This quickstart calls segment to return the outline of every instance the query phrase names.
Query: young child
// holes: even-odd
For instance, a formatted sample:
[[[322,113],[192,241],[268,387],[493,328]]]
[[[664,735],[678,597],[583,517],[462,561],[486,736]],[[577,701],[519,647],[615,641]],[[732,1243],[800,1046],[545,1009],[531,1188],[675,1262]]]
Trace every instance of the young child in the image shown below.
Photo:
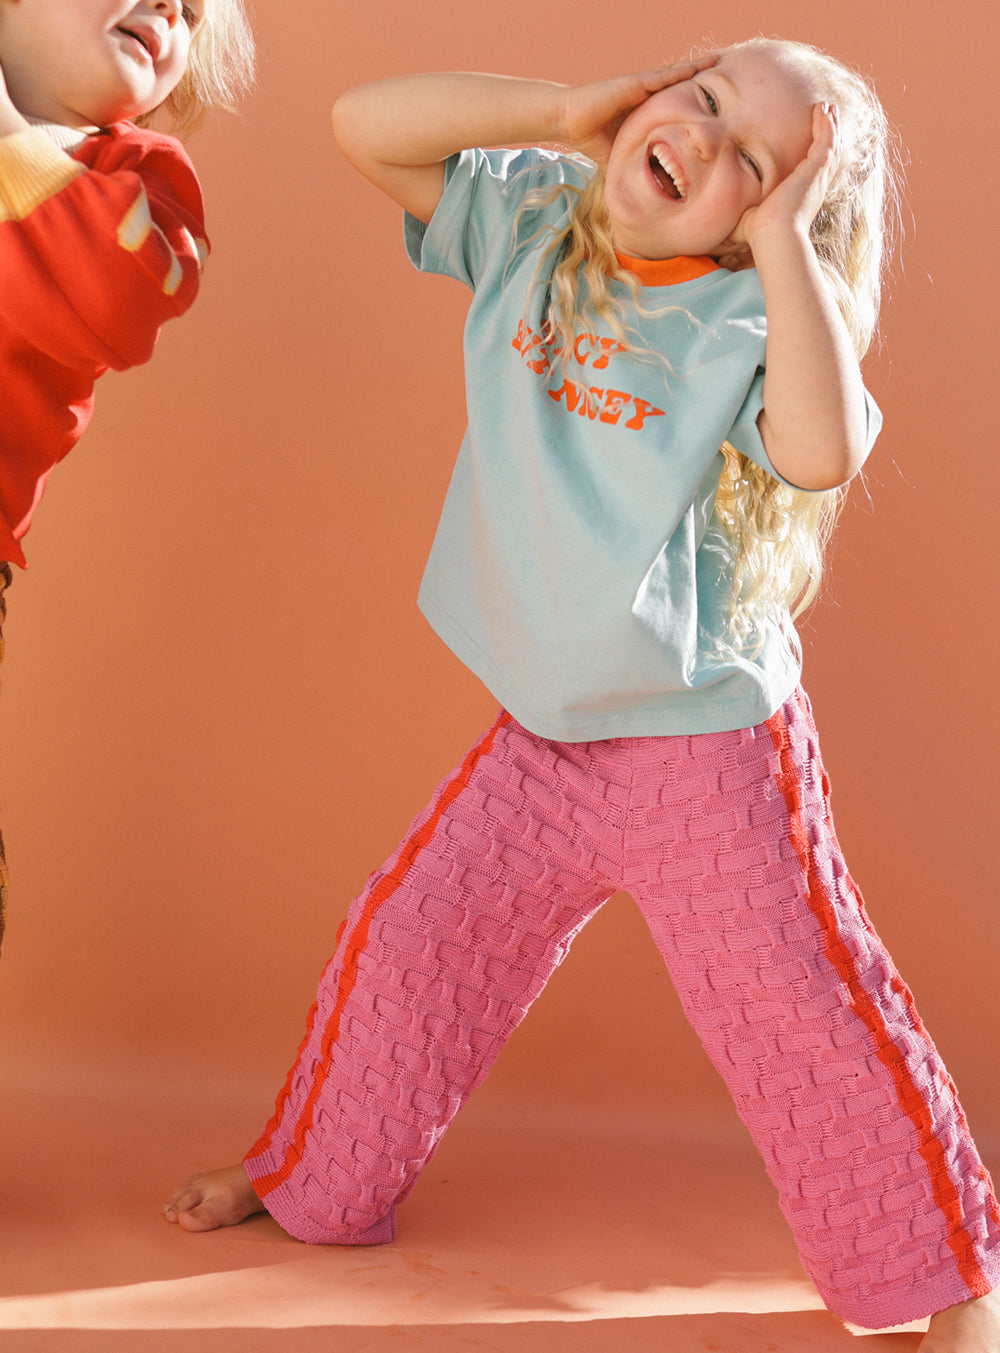
[[[889,165],[884,114],[865,82],[808,47],[757,39],[689,64],[578,88],[478,75],[428,75],[357,88],[337,102],[334,129],[347,158],[407,211],[407,246],[417,267],[463,279],[473,290],[465,341],[469,423],[421,590],[421,606],[437,631],[503,702],[504,712],[435,795],[400,847],[351,907],[273,1119],[242,1165],[190,1179],[173,1194],[164,1215],[191,1231],[232,1224],[265,1207],[291,1235],[310,1242],[379,1243],[394,1237],[394,1214],[451,1121],[591,914],[619,887],[636,897],[693,1022],[764,1157],[807,1267],[832,1311],[872,1328],[935,1314],[923,1353],[997,1353],[1000,1214],[949,1078],[864,910],[838,849],[790,611],[814,590],[831,495],[860,468],[880,423],[858,371],[877,318]],[[543,150],[467,150],[543,142],[570,145],[589,162]]]
[[[193,125],[202,109],[214,104],[230,107],[251,82],[254,63],[253,41],[241,0],[0,0],[0,389],[3,397],[0,442],[0,620],[12,562],[25,567],[22,542],[50,472],[82,435],[91,414],[95,379],[109,368],[121,370],[149,359],[162,324],[192,305],[207,252],[201,193],[192,166],[176,139],[135,125],[165,104],[178,128]],[[0,845],[0,936],[2,941],[6,874]]]

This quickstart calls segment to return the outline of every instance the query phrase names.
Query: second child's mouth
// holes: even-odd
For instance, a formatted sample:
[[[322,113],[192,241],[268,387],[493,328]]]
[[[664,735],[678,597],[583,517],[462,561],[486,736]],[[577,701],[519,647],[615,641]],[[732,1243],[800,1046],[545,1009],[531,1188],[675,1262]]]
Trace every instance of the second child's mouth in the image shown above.
[[[155,34],[120,25],[116,28],[117,32],[129,38],[141,48],[153,63],[157,59],[159,44],[156,39]]]

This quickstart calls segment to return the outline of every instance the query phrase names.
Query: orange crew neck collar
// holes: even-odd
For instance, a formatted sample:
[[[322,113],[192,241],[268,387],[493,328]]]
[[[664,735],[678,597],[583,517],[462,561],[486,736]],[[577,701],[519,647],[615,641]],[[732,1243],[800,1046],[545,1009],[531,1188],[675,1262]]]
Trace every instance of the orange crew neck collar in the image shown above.
[[[708,256],[682,256],[660,260],[649,260],[631,257],[616,251],[616,257],[623,268],[637,277],[644,287],[662,287],[690,281],[720,269],[720,265]]]

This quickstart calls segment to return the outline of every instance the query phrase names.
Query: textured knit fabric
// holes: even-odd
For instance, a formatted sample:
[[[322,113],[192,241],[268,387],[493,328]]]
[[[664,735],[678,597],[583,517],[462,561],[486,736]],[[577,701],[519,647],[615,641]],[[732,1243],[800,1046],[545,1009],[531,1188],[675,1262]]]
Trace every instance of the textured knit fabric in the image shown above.
[[[94,380],[110,367],[120,370],[148,360],[163,322],[183,312],[195,298],[207,249],[200,187],[185,153],[175,139],[120,123],[89,136],[68,155],[39,128],[0,139],[0,388],[4,399],[0,424],[0,558],[25,565],[21,543],[50,472],[82,435],[92,411]]]
[[[798,692],[767,723],[737,732],[579,744],[547,743],[505,714],[436,793],[399,850],[356,899],[323,979],[302,1047],[269,1125],[245,1163],[268,1210],[288,1232],[306,1241],[366,1244],[392,1238],[395,1205],[406,1196],[456,1111],[478,1083],[589,917],[619,887],[635,896],[685,1007],[760,1150],[808,1270],[832,1311],[871,1328],[914,1319],[989,1290],[1000,1278],[1000,1219],[990,1183],[973,1145],[953,1087],[843,865],[830,814],[827,785],[808,705]]]
[[[547,206],[524,205],[527,194],[585,180],[581,164],[553,154],[534,151],[467,151],[448,162],[444,193],[428,226],[408,217],[406,239],[411,256],[421,269],[451,276],[474,288],[464,343],[469,421],[420,591],[420,607],[442,638],[522,724],[550,739],[573,740],[725,730],[754,725],[774,712],[800,680],[799,654],[776,622],[763,627],[759,650],[734,653],[726,643],[732,592],[732,543],[713,511],[726,440],[770,471],[756,422],[761,409],[766,330],[762,287],[755,269],[732,274],[706,260],[710,272],[643,289],[637,313],[628,287],[611,284],[628,309],[634,351],[624,352],[607,324],[586,320],[564,362],[543,336],[547,282],[556,261],[541,256],[569,215],[565,194]],[[878,414],[872,405],[870,435],[878,430]]]

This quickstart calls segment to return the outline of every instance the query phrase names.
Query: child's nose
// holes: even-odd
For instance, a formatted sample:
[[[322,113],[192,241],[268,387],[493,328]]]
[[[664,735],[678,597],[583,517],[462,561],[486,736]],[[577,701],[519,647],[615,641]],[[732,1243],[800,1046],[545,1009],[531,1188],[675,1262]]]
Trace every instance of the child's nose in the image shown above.
[[[172,27],[181,17],[183,5],[183,0],[148,0],[151,9],[156,13],[164,15],[169,23]]]
[[[711,158],[716,152],[719,141],[719,130],[715,119],[700,119],[688,124],[686,131],[687,138],[693,150],[700,158],[705,159]]]

